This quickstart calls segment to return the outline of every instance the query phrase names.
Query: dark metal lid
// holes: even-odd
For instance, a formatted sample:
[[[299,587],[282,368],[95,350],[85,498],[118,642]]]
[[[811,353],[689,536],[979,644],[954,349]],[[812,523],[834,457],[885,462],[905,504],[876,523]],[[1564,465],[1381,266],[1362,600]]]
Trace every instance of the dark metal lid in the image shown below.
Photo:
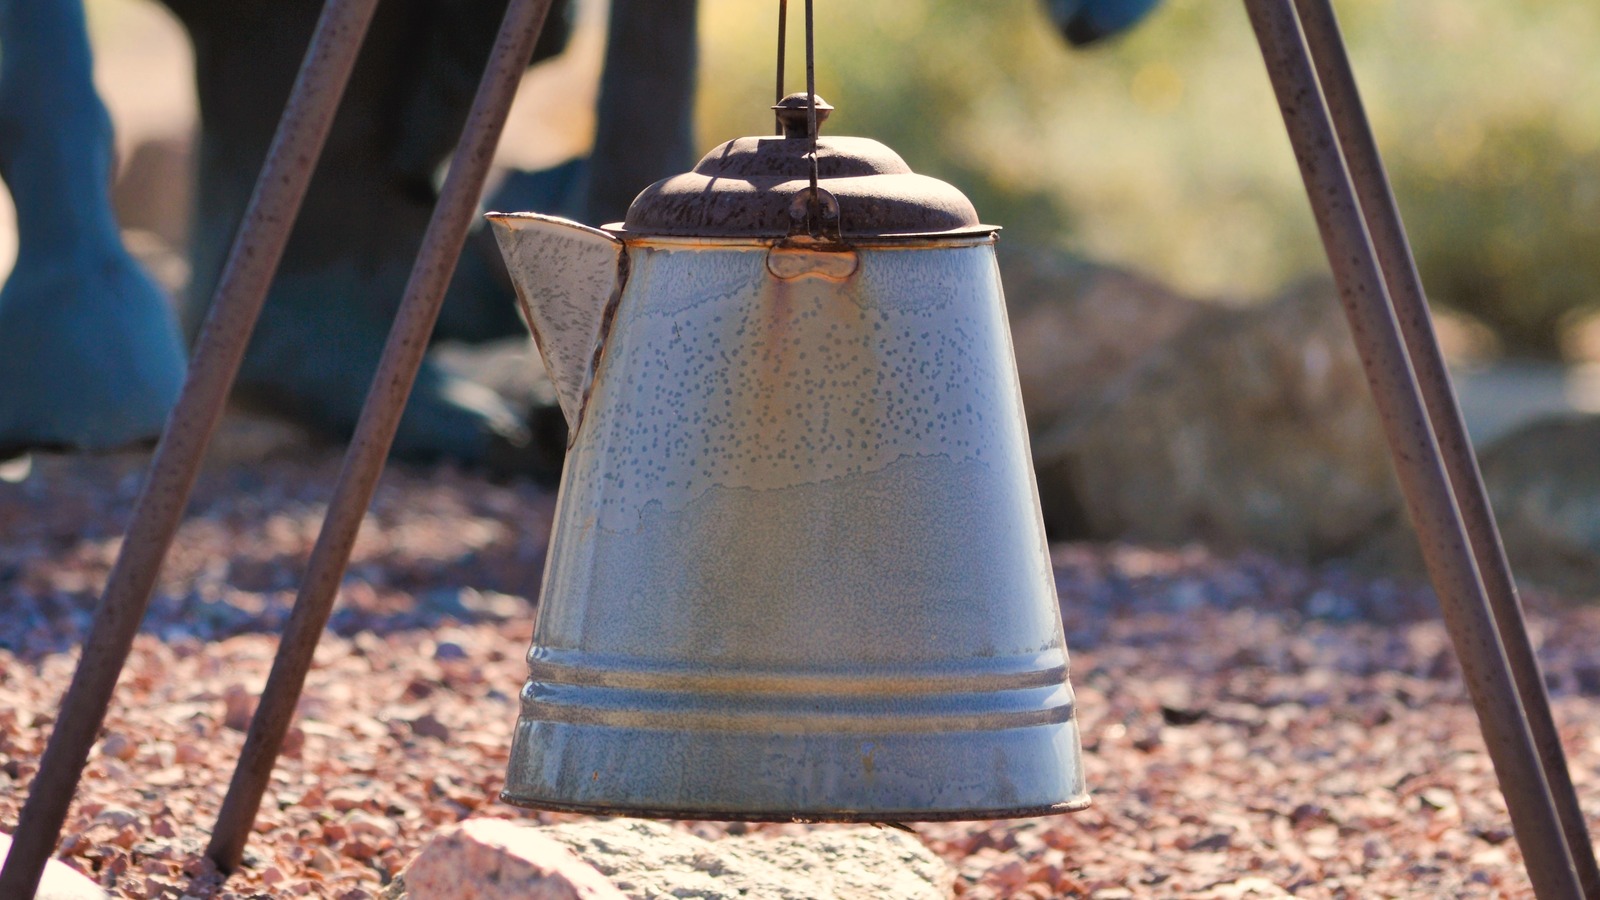
[[[707,154],[692,171],[664,179],[645,189],[632,203],[621,230],[634,235],[731,238],[787,237],[795,232],[809,194],[811,167],[807,94],[792,94],[775,107],[786,131],[785,136],[743,137],[724,143]],[[994,230],[981,224],[971,203],[958,189],[938,179],[915,174],[900,156],[879,141],[856,137],[818,137],[817,146],[818,187],[837,201],[840,238],[929,235]],[[832,108],[818,96],[817,115],[819,126]]]

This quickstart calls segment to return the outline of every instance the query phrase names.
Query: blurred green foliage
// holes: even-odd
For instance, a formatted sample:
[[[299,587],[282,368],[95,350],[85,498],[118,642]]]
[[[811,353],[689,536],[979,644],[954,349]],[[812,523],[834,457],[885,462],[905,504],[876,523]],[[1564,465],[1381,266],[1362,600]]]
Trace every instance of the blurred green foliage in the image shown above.
[[[900,152],[918,170],[950,180],[968,192],[986,220],[1006,226],[1008,240],[1055,245],[1150,272],[1192,293],[1242,299],[1267,293],[1294,278],[1326,267],[1242,5],[1228,0],[1170,0],[1135,32],[1104,47],[1074,53],[1050,30],[1036,0],[816,0],[818,91],[838,107],[828,131],[876,136]],[[1513,353],[1554,355],[1562,322],[1600,306],[1600,5],[1591,0],[1339,0],[1347,40],[1433,299],[1488,321]],[[703,0],[704,60],[699,132],[705,143],[769,128],[777,3],[746,0]],[[804,89],[801,2],[792,13],[789,90]]]

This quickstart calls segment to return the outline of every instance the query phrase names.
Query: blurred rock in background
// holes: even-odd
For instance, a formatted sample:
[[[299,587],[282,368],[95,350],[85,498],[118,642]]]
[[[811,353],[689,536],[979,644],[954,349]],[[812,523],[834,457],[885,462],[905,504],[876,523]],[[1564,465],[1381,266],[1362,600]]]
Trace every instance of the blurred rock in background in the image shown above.
[[[1381,430],[1332,285],[1320,280],[1297,286],[1265,305],[1245,309],[1205,304],[1182,331],[1150,349],[1097,392],[1093,401],[1035,429],[1034,451],[1047,524],[1057,538],[1135,540],[1168,545],[1196,541],[1224,550],[1260,548],[1297,560],[1323,560],[1346,552],[1396,504],[1396,492]]]
[[[1485,449],[1481,460],[1484,476],[1514,570],[1530,580],[1590,596],[1600,595],[1600,417],[1587,414],[1543,419],[1514,432]]]
[[[1493,442],[1479,454],[1482,471],[1512,569],[1519,581],[1583,598],[1600,597],[1600,415],[1568,414],[1548,417],[1523,426]],[[1376,529],[1354,557],[1362,568],[1382,572],[1397,572],[1418,578],[1425,576],[1419,547],[1409,523],[1398,510]]]
[[[1174,337],[1207,305],[1180,295],[1159,282],[1124,269],[1097,263],[1063,251],[1035,248],[1002,239],[997,247],[1025,408],[1032,433],[1037,433],[1087,407],[1097,404],[1106,387],[1150,351]]]

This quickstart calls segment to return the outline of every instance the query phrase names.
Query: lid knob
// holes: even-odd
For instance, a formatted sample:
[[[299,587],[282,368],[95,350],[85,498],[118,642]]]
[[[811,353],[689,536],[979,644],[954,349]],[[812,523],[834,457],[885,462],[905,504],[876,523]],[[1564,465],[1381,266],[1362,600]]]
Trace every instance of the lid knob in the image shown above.
[[[772,107],[784,130],[784,138],[809,138],[809,114],[810,104],[808,94],[803,91],[789,94]],[[818,94],[816,98],[816,118],[819,130],[834,108]]]

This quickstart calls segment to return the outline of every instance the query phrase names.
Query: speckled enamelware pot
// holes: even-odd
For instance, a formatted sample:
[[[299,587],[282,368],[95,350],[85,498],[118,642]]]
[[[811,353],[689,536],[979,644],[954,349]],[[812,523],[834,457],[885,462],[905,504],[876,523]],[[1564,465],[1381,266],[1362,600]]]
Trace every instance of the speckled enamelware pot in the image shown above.
[[[955,188],[912,173],[887,147],[857,138],[820,142],[818,195],[809,193],[809,139],[746,138],[718,147],[693,171],[648,188],[622,225],[600,230],[534,214],[490,215],[572,432],[504,798],[519,805],[601,813],[713,819],[908,820],[998,817],[1070,810],[1086,804],[1068,660],[1037,498],[993,245],[994,235]]]

